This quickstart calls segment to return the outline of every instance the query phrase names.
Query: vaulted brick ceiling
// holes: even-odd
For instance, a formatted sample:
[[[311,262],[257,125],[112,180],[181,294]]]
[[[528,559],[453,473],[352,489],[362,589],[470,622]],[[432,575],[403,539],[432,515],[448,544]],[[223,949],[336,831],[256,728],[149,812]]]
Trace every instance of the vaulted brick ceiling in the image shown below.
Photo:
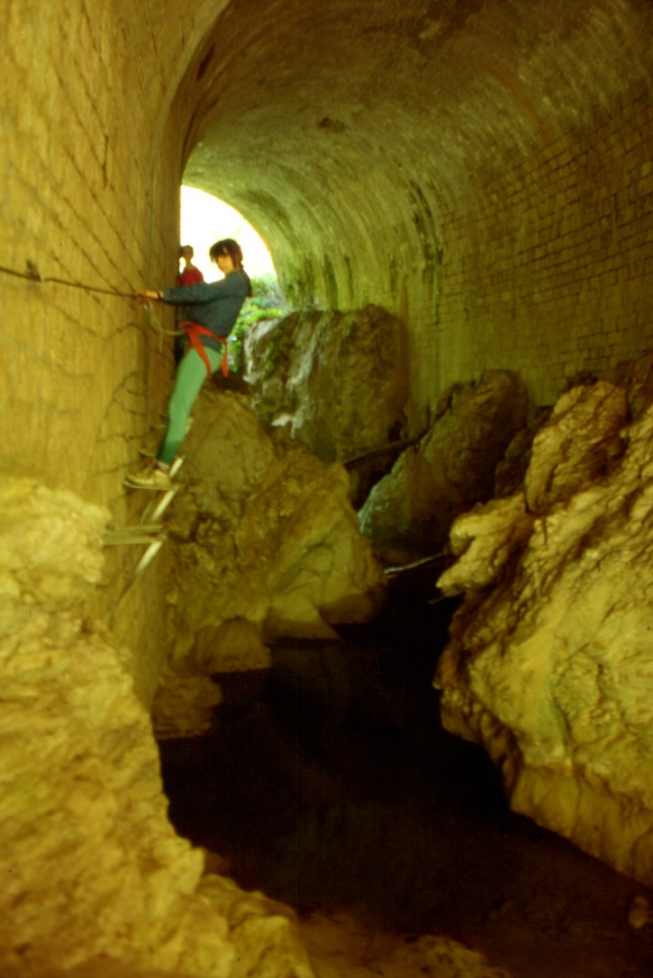
[[[471,285],[456,316],[477,322],[473,291],[484,269],[477,266],[481,255],[508,274],[522,248],[535,243],[553,218],[543,213],[554,200],[558,222],[573,203],[553,174],[566,164],[574,168],[573,182],[597,188],[613,180],[615,158],[626,154],[633,113],[607,132],[620,110],[641,103],[653,75],[653,5],[647,0],[303,0],[231,0],[203,39],[179,92],[177,106],[189,123],[183,134],[187,182],[215,193],[238,207],[266,237],[285,281],[296,299],[349,307],[369,301],[380,302],[409,319],[413,338],[413,377],[417,387],[438,386],[434,340],[426,335],[430,324],[455,323],[444,306],[462,266],[472,271]],[[511,331],[522,307],[531,316],[529,296],[513,302],[508,317],[499,309],[466,353],[451,340],[448,362],[456,376],[493,359],[479,344],[490,344],[506,366],[514,351]],[[599,211],[598,198],[585,197],[575,222]],[[511,246],[499,256],[488,245],[501,238]],[[419,363],[429,360],[430,374],[419,379]],[[506,295],[505,283],[497,282],[492,296]],[[651,153],[640,146],[639,160]]]

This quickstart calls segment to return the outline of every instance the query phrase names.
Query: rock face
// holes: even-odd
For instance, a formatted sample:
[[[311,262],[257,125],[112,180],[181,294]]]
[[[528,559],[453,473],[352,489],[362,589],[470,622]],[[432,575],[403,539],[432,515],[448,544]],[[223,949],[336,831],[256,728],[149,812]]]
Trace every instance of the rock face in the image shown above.
[[[313,974],[294,935],[291,912],[254,894],[245,895],[229,880],[203,874],[203,853],[176,836],[166,817],[167,801],[161,789],[158,756],[147,714],[136,697],[130,677],[104,629],[85,615],[90,591],[100,578],[102,533],[108,514],[67,492],[47,490],[29,479],[0,483],[0,665],[2,674],[0,801],[0,973],[20,977],[98,962],[97,975],[137,974],[140,969],[178,973],[199,978],[235,978],[254,973],[272,978],[309,978]]]
[[[528,405],[526,389],[516,374],[508,371],[487,371],[477,383],[453,386],[442,398],[433,427],[417,446],[407,449],[396,462],[390,473],[373,488],[359,515],[361,529],[373,542],[375,550],[391,560],[406,560],[439,550],[444,545],[453,519],[470,506],[493,496],[495,469],[513,436],[525,424]]]
[[[317,978],[374,978],[381,975],[385,978],[416,978],[423,975],[429,978],[512,978],[504,968],[493,967],[479,954],[441,935],[425,935],[417,939],[412,936],[408,938],[368,931],[358,922],[341,914],[337,917],[330,917],[320,913],[302,925],[302,932],[314,963]]]
[[[197,736],[208,731],[211,726],[215,709],[222,701],[221,689],[209,676],[167,667],[162,671],[152,705],[152,722],[155,735],[158,741],[168,738]]]
[[[495,501],[457,519],[451,539],[459,560],[438,581],[445,594],[468,592],[455,618],[436,682],[442,689],[443,720],[450,730],[483,744],[502,770],[512,806],[619,869],[649,884],[653,881],[653,650],[649,598],[653,589],[653,408],[642,409],[638,420],[627,426],[626,391],[604,382],[571,390],[559,400],[548,423],[536,434],[523,489],[511,497]]]
[[[324,461],[343,460],[385,445],[403,426],[408,384],[403,323],[379,306],[368,306],[363,309],[345,313],[310,311],[292,314],[282,320],[252,328],[248,334],[246,346],[249,380],[253,387],[253,405],[258,415],[266,422],[286,427],[290,433]]]
[[[242,396],[206,391],[196,412],[196,421],[188,441],[188,459],[183,470],[184,489],[175,502],[173,529],[177,585],[170,597],[175,606],[176,661],[183,659],[195,648],[195,665],[220,672],[236,668],[230,643],[219,629],[230,621],[243,661],[265,666],[259,640],[252,636],[251,624],[265,636],[333,637],[332,623],[367,620],[376,609],[383,582],[381,570],[373,558],[369,544],[359,533],[355,514],[348,499],[348,480],[343,468],[337,464],[326,466],[280,431],[271,436],[262,427]],[[212,639],[224,649],[224,655],[211,656]]]

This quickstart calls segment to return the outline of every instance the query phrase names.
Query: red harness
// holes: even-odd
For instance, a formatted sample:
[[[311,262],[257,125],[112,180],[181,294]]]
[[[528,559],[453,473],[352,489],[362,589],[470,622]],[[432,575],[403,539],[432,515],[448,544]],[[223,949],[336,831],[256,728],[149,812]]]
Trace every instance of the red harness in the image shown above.
[[[207,375],[211,376],[213,371],[204,346],[200,341],[199,337],[204,335],[209,336],[220,341],[225,346],[219,368],[225,378],[229,375],[227,337],[217,336],[213,331],[197,323],[190,321],[184,321],[180,325],[192,347],[202,359],[206,367]]]

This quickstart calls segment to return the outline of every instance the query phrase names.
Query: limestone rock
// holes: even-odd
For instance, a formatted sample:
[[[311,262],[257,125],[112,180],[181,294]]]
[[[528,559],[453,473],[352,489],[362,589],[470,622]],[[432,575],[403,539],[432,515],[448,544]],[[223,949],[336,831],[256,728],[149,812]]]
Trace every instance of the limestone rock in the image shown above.
[[[403,323],[379,306],[368,306],[363,309],[345,313],[311,311],[292,314],[282,320],[252,328],[247,339],[248,378],[253,388],[253,404],[258,415],[268,423],[281,425],[319,457],[328,461],[346,459],[385,445],[402,428],[408,387]]]
[[[208,627],[200,630],[196,637],[193,659],[194,666],[202,673],[226,673],[261,670],[269,668],[271,659],[269,649],[262,641],[259,628],[251,622],[243,618],[235,618],[226,621],[217,627]]]
[[[610,379],[616,384],[625,388],[630,412],[632,417],[636,419],[653,403],[653,351],[634,359],[621,362],[615,368]]]
[[[533,408],[525,426],[516,432],[495,470],[495,481],[494,494],[497,498],[511,495],[521,489],[530,461],[533,441],[538,431],[548,420],[551,413],[551,408],[546,406]]]
[[[546,427],[536,436],[523,494],[492,503],[460,518],[453,526],[454,547],[462,555],[439,581],[446,592],[469,591],[452,624],[450,641],[439,668],[437,683],[442,689],[443,720],[448,729],[484,744],[502,771],[512,806],[621,870],[650,884],[653,880],[653,670],[649,598],[653,590],[653,407],[646,410],[638,421],[620,430],[625,411],[624,391],[603,382],[570,391],[562,397]],[[538,512],[529,514],[526,495]]]
[[[628,915],[628,923],[633,929],[638,930],[653,922],[653,913],[650,906],[649,900],[643,895],[637,895],[633,900]]]
[[[167,667],[163,671],[155,695],[152,707],[152,722],[154,732],[158,740],[174,737],[192,737],[206,732],[210,729],[214,709],[222,700],[219,686],[207,676],[195,673],[185,673],[180,670]]]
[[[438,581],[438,586],[443,593],[450,596],[467,590],[471,591],[489,586],[499,575],[512,556],[530,537],[533,518],[527,511],[524,496],[520,494],[504,499],[494,500],[459,517],[453,524],[450,537],[452,554],[458,558],[455,564],[442,574]]]
[[[381,974],[385,978],[415,978],[422,975],[432,978],[510,978],[509,973],[502,968],[492,967],[481,955],[442,935],[424,935],[418,938],[403,938],[395,934],[371,932],[362,924],[344,914],[331,915],[315,914],[302,924],[302,935],[306,941],[317,978],[372,978]]]
[[[70,969],[62,970],[49,967],[45,970],[39,969],[38,973],[30,971],[30,978],[196,978],[188,973],[181,974],[178,972],[173,975],[169,971],[153,970],[135,970],[134,966],[121,963],[104,957],[86,962],[81,966]],[[22,978],[25,974],[24,969],[13,968],[3,973],[3,978]]]
[[[231,673],[254,672],[263,674],[270,666],[270,650],[262,641],[259,627],[243,618],[235,618],[216,626],[208,626],[201,629],[196,636],[192,655],[175,667],[167,667],[162,674],[152,707],[152,722],[157,739],[198,736],[210,729],[213,722],[216,707],[223,702],[223,677]]]
[[[563,395],[556,404],[549,423],[543,426],[535,436],[530,463],[525,477],[525,491],[528,508],[533,512],[545,512],[555,504],[564,500],[599,476],[621,452],[623,448],[619,433],[627,417],[627,402],[624,390],[602,380],[593,386],[577,386]]]
[[[525,424],[528,404],[526,389],[516,374],[508,371],[487,371],[477,383],[455,386],[444,394],[435,424],[417,446],[407,449],[400,457],[389,474],[374,487],[359,514],[361,530],[372,540],[375,550],[391,560],[408,560],[439,550],[445,543],[453,518],[477,502],[484,501],[493,495],[495,469],[513,436]]]
[[[177,592],[173,599],[176,613],[177,659],[189,656],[199,635],[198,658],[205,656],[210,633],[236,618],[254,625],[266,636],[333,637],[332,623],[367,620],[376,609],[384,578],[367,541],[360,535],[355,514],[348,499],[348,479],[340,464],[327,466],[281,432],[270,435],[258,421],[242,396],[208,390],[201,398],[187,448],[188,459],[184,469],[184,488],[175,501],[173,532],[177,573]],[[230,654],[223,644],[220,658]]]
[[[256,894],[244,894],[230,881],[203,874],[203,854],[174,833],[166,815],[167,803],[160,780],[158,755],[147,713],[135,694],[133,683],[105,629],[89,617],[90,592],[101,571],[101,541],[107,513],[66,492],[49,490],[29,480],[0,482],[0,663],[3,699],[0,720],[0,973],[18,978],[72,968],[87,976],[169,972],[200,978],[236,978],[252,971],[270,978],[310,978],[312,973],[297,939],[290,912]]]

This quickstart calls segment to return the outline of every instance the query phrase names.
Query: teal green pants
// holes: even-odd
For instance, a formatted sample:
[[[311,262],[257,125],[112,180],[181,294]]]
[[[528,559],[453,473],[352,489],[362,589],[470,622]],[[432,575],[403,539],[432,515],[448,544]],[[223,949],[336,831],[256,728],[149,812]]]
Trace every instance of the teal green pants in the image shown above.
[[[202,359],[193,348],[189,348],[178,365],[173,389],[168,406],[168,426],[157,454],[157,459],[167,465],[172,463],[185,436],[187,423],[194,403],[207,376],[206,367]],[[214,372],[219,366],[223,354],[219,351],[205,346],[205,351]]]

